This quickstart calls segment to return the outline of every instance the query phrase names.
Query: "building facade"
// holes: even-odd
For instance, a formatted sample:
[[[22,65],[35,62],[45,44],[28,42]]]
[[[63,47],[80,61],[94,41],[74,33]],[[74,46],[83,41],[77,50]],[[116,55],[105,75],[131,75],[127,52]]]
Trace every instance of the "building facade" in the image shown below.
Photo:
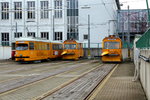
[[[84,43],[87,43],[88,37],[88,32],[90,33],[90,37],[91,43],[100,43],[104,37],[110,34],[114,34],[116,31],[117,23],[116,25],[117,15],[117,10],[120,9],[119,4],[119,0],[93,0],[80,0],[0,0],[0,41],[0,45],[5,46],[10,46],[12,42],[15,42],[15,38],[16,39],[20,37],[35,37],[46,38],[47,40],[54,41],[63,41],[67,39],[74,39],[80,41]],[[88,15],[89,17],[91,19],[88,19]],[[89,22],[90,24],[87,23]]]

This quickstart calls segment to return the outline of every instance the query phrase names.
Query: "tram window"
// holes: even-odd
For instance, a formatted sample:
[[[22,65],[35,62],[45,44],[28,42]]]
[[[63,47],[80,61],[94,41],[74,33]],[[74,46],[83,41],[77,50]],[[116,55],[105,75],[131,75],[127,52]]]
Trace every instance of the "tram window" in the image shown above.
[[[43,50],[43,46],[44,45],[40,44],[41,49],[39,50]]]
[[[63,49],[76,49],[76,44],[65,44],[64,46],[65,48]]]
[[[46,45],[45,43],[44,46],[44,50],[47,50]]]
[[[44,46],[45,45],[41,44],[41,50],[44,50]]]
[[[29,48],[30,50],[34,50],[34,43],[30,42],[29,44]]]
[[[47,50],[50,50],[50,47],[48,43],[47,46]]]
[[[53,50],[62,50],[62,48],[63,48],[61,44],[53,44]]]
[[[16,46],[16,50],[28,50],[28,45],[26,44],[17,44]]]
[[[119,49],[119,44],[121,43],[117,42],[105,42],[104,45],[104,49]]]
[[[53,50],[58,50],[58,45],[54,44],[53,45]]]
[[[42,50],[42,46],[43,45],[39,44],[39,50]]]
[[[34,50],[38,50],[38,46],[36,42],[35,44],[35,46]]]
[[[60,50],[64,49],[63,48],[62,44],[60,44],[59,47]]]

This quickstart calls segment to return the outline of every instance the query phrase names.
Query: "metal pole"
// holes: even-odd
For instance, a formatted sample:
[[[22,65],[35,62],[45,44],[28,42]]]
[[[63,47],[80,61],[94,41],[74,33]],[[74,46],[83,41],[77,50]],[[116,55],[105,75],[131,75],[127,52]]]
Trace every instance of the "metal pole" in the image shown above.
[[[130,16],[129,5],[128,7],[128,36],[127,34],[128,38],[128,58],[130,59],[131,58],[130,55]]]
[[[17,33],[17,21],[16,23],[16,35]]]
[[[130,16],[129,5],[128,8],[128,36],[127,34],[128,38],[128,45],[130,49]]]
[[[122,26],[121,24],[122,32],[122,40],[124,46],[124,21],[122,21]],[[124,16],[123,15],[123,17],[124,17]]]
[[[110,19],[108,22],[108,37],[110,34]]]
[[[90,15],[88,15],[88,59],[91,59],[90,48]]]
[[[149,28],[150,20],[150,14],[149,7],[148,0],[146,0],[147,9],[148,13],[148,26]]]
[[[120,18],[119,20],[120,16],[119,18],[120,14],[120,12],[121,11],[117,10],[117,21],[116,22],[117,26],[116,31],[116,33],[119,37],[119,33],[120,25],[119,26],[120,23]]]
[[[52,16],[53,18],[53,40],[55,40],[55,24],[54,19],[54,15]]]

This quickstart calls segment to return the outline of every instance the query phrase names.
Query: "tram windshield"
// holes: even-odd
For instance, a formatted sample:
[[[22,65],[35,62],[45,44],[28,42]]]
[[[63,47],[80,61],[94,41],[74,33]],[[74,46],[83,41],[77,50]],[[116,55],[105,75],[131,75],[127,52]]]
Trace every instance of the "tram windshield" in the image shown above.
[[[76,44],[65,44],[64,47],[64,49],[76,49]]]
[[[118,42],[105,42],[104,45],[104,49],[119,49],[119,47],[120,43]]]
[[[17,44],[16,46],[16,50],[28,50],[28,44]]]

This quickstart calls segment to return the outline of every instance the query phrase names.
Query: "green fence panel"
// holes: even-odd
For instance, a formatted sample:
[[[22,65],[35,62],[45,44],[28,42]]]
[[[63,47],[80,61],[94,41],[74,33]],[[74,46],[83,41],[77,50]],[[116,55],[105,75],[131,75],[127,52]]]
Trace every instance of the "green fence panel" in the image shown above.
[[[150,29],[148,29],[143,35],[136,43],[136,47],[142,49],[149,49],[150,47]]]
[[[128,44],[128,42],[124,41],[123,46],[123,48],[132,48],[133,47],[133,43]]]

